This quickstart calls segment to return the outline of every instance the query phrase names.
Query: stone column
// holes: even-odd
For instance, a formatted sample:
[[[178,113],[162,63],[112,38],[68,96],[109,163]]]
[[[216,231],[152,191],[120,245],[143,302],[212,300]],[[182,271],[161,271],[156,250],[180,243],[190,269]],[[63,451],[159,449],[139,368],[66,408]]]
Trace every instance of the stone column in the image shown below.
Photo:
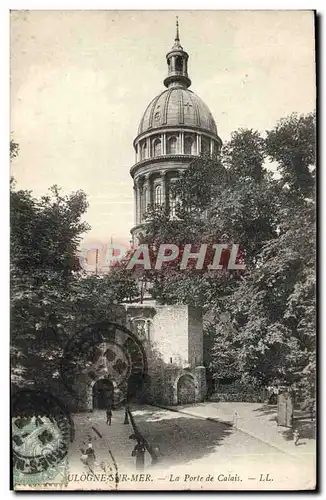
[[[201,135],[199,134],[197,134],[197,154],[199,155],[201,151]]]
[[[135,181],[136,183],[136,196],[137,200],[136,219],[136,224],[138,225],[141,221],[141,193],[140,184],[140,180],[139,178]]]
[[[180,132],[181,145],[180,152],[182,154],[184,154],[184,132],[182,132],[184,131]]]
[[[150,174],[146,174],[145,177],[146,181],[147,196],[147,205],[150,205],[152,204],[152,196],[151,183]],[[145,211],[147,210],[147,206],[145,207]]]
[[[149,136],[146,140],[147,152],[147,158],[150,158],[151,156],[151,143],[150,138]]]
[[[135,183],[133,186],[134,208],[134,225],[137,225],[137,188]]]
[[[162,204],[165,208],[167,206],[166,199],[166,171],[161,171],[160,174],[161,174],[162,184]]]
[[[165,155],[166,155],[166,135],[164,132],[162,135],[163,140],[162,143],[162,154]]]

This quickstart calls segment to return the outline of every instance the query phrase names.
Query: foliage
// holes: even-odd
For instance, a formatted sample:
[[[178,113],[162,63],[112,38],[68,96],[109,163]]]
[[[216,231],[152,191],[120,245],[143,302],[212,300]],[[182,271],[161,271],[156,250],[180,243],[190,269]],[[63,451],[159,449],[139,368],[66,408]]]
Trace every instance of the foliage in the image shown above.
[[[87,205],[84,193],[79,192],[63,197],[57,187],[53,187],[49,194],[36,201],[28,191],[11,189],[11,299],[13,372],[16,380],[25,381],[58,376],[56,364],[66,339],[78,329],[90,322],[120,315],[117,303],[138,297],[137,279],[150,282],[153,296],[163,304],[183,303],[202,307],[207,318],[204,340],[205,364],[218,383],[240,381],[246,387],[260,387],[272,384],[290,384],[310,408],[314,404],[316,382],[315,293],[315,114],[302,116],[293,115],[283,119],[263,138],[257,131],[244,129],[234,132],[218,157],[203,155],[195,159],[175,184],[172,193],[177,201],[175,218],[162,206],[149,206],[146,228],[140,242],[151,246],[151,259],[156,260],[159,244],[173,243],[179,247],[179,259],[164,264],[160,270],[128,272],[125,261],[117,265],[105,277],[87,276],[80,269],[77,252],[81,236],[88,227],[81,221]],[[190,243],[194,252],[205,242],[209,248],[212,243],[240,244],[237,262],[245,262],[246,271],[228,270],[229,247],[223,251],[221,258],[222,270],[210,271],[205,264],[202,269],[196,269],[196,259],[191,259],[186,270],[179,271],[184,245]],[[276,166],[278,176],[274,176],[266,167],[267,160]],[[19,151],[14,141],[10,148],[12,159]]]
[[[230,142],[224,146],[220,157],[201,156],[192,163],[175,185],[174,195],[179,202],[176,213],[177,218],[173,218],[161,207],[151,207],[143,240],[157,249],[160,243],[193,244],[195,249],[201,243],[238,242],[246,268],[244,272],[224,270],[211,274],[205,269],[200,272],[191,266],[185,271],[178,270],[178,262],[162,267],[162,271],[149,273],[148,279],[153,281],[153,295],[164,303],[187,303],[203,307],[210,320],[206,325],[204,353],[206,365],[217,381],[224,382],[240,378],[244,384],[262,386],[274,383],[289,384],[305,396],[306,401],[314,399],[315,385],[315,207],[314,199],[315,169],[315,114],[303,116],[292,115],[280,121],[273,130],[267,131],[265,139],[256,131],[242,129],[233,133]],[[278,176],[274,176],[266,167],[267,160],[276,165]]]
[[[310,114],[298,116],[293,114],[286,118],[282,119],[273,130],[267,132],[266,143],[266,152],[270,158],[278,163],[278,169],[281,175],[281,181],[283,185],[288,185],[291,193],[297,195],[312,196],[314,189],[314,168],[316,157],[315,137],[316,119],[315,112]]]
[[[123,281],[113,272],[107,276],[101,277],[88,275],[79,267],[78,250],[83,233],[90,228],[81,220],[87,208],[86,195],[80,191],[63,197],[56,186],[50,189],[49,193],[36,200],[29,191],[15,189],[13,182],[11,189],[11,338],[12,372],[14,383],[22,385],[39,383],[59,377],[58,365],[67,339],[77,331],[89,324],[106,319],[114,320],[122,314],[117,304],[135,292],[127,278]]]
[[[256,258],[264,243],[277,235],[277,213],[279,206],[280,188],[263,166],[264,156],[262,148],[262,139],[257,132],[250,130],[243,130],[233,134],[230,143],[225,145],[223,154],[219,157],[201,156],[193,161],[174,187],[174,195],[179,201],[176,212],[177,217],[173,218],[161,207],[151,207],[147,215],[148,221],[142,242],[147,243],[155,249],[162,243],[173,243],[181,249],[186,243],[192,243],[192,252],[203,243],[211,244],[216,243],[240,244],[237,263],[245,262],[247,267],[255,265]],[[161,272],[153,271],[146,277],[153,282],[153,295],[164,303],[186,303],[202,307],[206,310],[216,309],[221,296],[229,295],[242,276],[241,272],[227,269],[229,250],[223,250],[221,258],[222,271],[208,272],[206,267],[202,270],[195,269],[194,262],[185,271],[179,272],[180,257],[172,264],[164,265]],[[245,143],[251,152],[240,155]],[[238,175],[241,170],[241,161],[245,174]],[[255,159],[254,169],[249,165]]]
[[[19,152],[19,144],[14,141],[14,139],[11,139],[10,142],[10,160],[11,160],[18,156]]]

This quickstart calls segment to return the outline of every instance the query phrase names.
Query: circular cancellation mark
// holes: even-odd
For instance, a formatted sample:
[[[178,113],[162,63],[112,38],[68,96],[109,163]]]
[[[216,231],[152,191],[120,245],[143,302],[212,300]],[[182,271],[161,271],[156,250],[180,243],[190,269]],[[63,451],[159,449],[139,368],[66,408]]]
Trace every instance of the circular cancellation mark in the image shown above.
[[[15,391],[12,395],[12,412],[11,416],[12,432],[12,453],[14,478],[30,475],[44,474],[50,477],[59,467],[67,455],[70,442],[74,440],[74,428],[72,419],[62,402],[47,391],[35,389],[23,389]]]
[[[105,378],[111,380],[121,392],[119,399],[124,400],[124,390],[128,382],[129,377],[137,375],[142,376],[147,375],[147,360],[144,348],[141,341],[129,330],[120,324],[106,321],[90,325],[79,332],[66,343],[61,364],[61,378],[68,391],[78,397],[79,389],[79,384],[92,383],[99,379]]]

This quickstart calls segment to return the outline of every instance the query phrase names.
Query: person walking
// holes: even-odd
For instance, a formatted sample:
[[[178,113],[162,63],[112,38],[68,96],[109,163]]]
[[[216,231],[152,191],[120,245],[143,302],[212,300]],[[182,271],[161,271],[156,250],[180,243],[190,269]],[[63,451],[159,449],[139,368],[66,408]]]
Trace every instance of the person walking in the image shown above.
[[[152,465],[154,465],[159,461],[160,453],[160,449],[158,445],[154,445],[152,448],[152,455],[151,453],[152,459]]]
[[[142,440],[138,440],[131,455],[136,457],[136,470],[144,471],[144,457],[146,449],[145,446],[144,442]]]
[[[125,410],[124,419],[124,424],[129,424],[128,414],[128,410],[126,406]]]
[[[107,417],[106,423],[110,426],[111,426],[112,412],[111,408],[108,408],[106,411],[106,419]]]

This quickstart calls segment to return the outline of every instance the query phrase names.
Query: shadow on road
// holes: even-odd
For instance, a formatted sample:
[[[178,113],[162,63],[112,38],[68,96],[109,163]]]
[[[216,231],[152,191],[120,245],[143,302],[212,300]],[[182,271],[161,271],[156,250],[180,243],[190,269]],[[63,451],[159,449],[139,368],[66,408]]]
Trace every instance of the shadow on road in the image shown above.
[[[315,439],[316,431],[316,425],[315,421],[312,421],[309,412],[304,410],[294,409],[293,428],[289,428],[283,431],[282,435],[286,441],[293,440],[293,430],[296,429],[298,430],[301,439]],[[252,411],[256,412],[260,412],[258,416],[266,415],[274,415],[268,420],[277,422],[277,405],[266,405],[266,404]]]
[[[138,427],[141,433],[146,436],[153,446],[158,446],[160,450],[160,462],[178,463],[182,462],[184,464],[193,460],[201,458],[211,453],[216,452],[216,447],[222,444],[223,440],[234,431],[231,427],[223,423],[209,421],[202,419],[198,419],[184,414],[168,412],[161,410],[155,410],[151,411],[147,409],[144,411],[140,410],[134,412],[135,419]]]
[[[270,414],[271,418],[268,420],[277,422],[277,405],[275,405],[263,404],[262,406],[253,410],[253,412],[259,412],[258,418],[260,416],[269,416]]]
[[[302,418],[298,419],[295,419],[294,423],[294,427],[299,433],[300,439],[315,439],[316,435],[316,426],[315,422],[311,422],[308,418]],[[293,429],[286,429],[282,434],[283,438],[288,441],[293,439]]]

